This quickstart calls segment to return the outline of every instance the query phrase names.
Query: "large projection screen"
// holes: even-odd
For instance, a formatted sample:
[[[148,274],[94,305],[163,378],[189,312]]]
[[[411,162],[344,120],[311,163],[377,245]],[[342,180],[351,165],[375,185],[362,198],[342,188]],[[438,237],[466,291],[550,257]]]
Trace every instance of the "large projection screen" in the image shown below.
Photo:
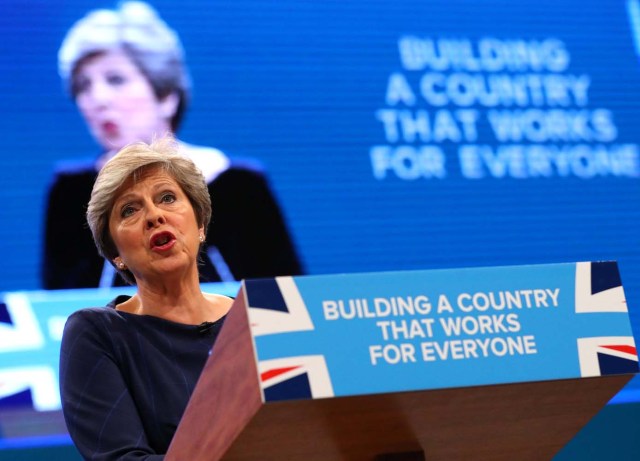
[[[411,0],[253,1],[157,0],[150,3],[181,38],[193,84],[192,98],[177,137],[190,143],[217,147],[229,156],[259,161],[281,208],[306,274],[318,274],[608,260],[618,261],[635,331],[640,325],[640,6],[637,0],[437,1]],[[0,99],[3,109],[3,151],[0,155],[0,183],[2,187],[0,292],[41,291],[45,206],[52,177],[61,164],[96,158],[101,152],[57,73],[57,53],[66,31],[91,8],[114,7],[114,1],[6,0],[0,7],[1,48]],[[0,353],[0,372],[8,370],[16,358],[8,344]],[[0,400],[15,406],[15,395]]]

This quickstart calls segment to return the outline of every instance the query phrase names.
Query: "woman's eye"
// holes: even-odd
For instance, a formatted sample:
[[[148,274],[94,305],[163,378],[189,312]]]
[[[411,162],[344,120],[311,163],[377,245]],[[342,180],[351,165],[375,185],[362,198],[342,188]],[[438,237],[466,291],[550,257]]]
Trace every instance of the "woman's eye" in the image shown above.
[[[120,85],[124,83],[126,79],[122,76],[118,74],[113,74],[108,76],[107,77],[106,79],[109,84],[114,85]]]
[[[174,194],[168,193],[162,195],[161,200],[164,203],[171,203],[175,202],[176,198]]]
[[[121,210],[121,217],[125,218],[131,216],[135,211],[136,210],[132,207],[134,206],[126,205],[128,206],[124,206]]]

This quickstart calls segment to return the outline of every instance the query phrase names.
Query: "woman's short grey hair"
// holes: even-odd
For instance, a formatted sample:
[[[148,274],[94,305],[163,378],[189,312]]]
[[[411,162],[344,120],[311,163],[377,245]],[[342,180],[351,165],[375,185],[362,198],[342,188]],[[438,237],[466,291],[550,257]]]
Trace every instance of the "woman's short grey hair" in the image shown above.
[[[76,81],[78,69],[87,58],[112,50],[122,50],[131,58],[148,80],[153,88],[157,98],[160,100],[172,93],[176,93],[180,100],[177,112],[171,121],[172,129],[177,130],[188,102],[191,84],[185,62],[183,49],[178,36],[159,16],[152,7],[142,1],[128,1],[120,4],[117,9],[99,9],[91,11],[75,23],[67,33],[59,50],[58,57],[58,72],[68,90],[75,99],[78,92]]]
[[[135,181],[146,171],[152,168],[160,168],[174,178],[188,198],[194,210],[198,226],[202,226],[206,235],[211,216],[211,201],[206,181],[202,173],[190,159],[179,152],[179,144],[169,135],[149,143],[137,142],[124,147],[102,168],[94,184],[87,211],[87,221],[92,233],[98,252],[115,266],[113,261],[119,254],[109,231],[109,220],[115,200],[123,185],[131,178]],[[127,270],[119,272],[129,283],[135,283],[132,274]]]

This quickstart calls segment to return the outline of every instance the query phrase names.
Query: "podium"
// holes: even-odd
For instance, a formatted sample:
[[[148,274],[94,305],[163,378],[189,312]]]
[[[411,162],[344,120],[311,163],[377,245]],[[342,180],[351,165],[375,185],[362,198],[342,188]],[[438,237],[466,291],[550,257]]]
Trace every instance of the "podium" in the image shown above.
[[[351,460],[358,461],[409,460],[549,460],[638,372],[638,360],[618,268],[615,262],[582,262],[546,265],[290,277],[244,281],[167,453],[166,460]]]

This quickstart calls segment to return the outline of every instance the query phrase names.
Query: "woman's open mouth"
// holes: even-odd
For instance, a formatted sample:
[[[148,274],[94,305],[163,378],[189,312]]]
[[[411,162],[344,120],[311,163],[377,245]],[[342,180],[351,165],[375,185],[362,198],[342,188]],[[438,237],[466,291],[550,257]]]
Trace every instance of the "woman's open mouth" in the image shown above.
[[[102,130],[106,135],[113,136],[117,135],[119,132],[119,128],[117,124],[111,121],[107,121],[102,123]]]
[[[176,241],[175,236],[171,232],[165,231],[153,235],[150,240],[150,246],[152,250],[164,251],[172,248]]]

